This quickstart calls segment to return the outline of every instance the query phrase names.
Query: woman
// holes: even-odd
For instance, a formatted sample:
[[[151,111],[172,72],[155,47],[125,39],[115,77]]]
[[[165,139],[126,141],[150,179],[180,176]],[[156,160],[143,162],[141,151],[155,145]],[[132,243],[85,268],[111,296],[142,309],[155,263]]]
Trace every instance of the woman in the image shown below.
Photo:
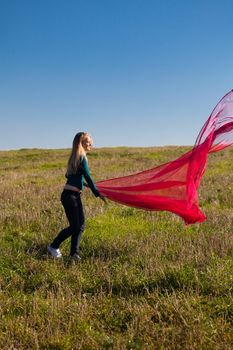
[[[105,199],[98,191],[90,175],[87,160],[86,153],[91,150],[93,143],[89,133],[80,132],[74,137],[72,150],[68,162],[66,175],[67,181],[64,187],[64,189],[61,195],[61,201],[65,211],[69,223],[68,227],[63,229],[48,247],[48,252],[54,257],[58,258],[62,257],[59,247],[63,241],[71,236],[71,243],[70,256],[75,260],[80,260],[79,249],[80,242],[85,225],[85,221],[81,197],[84,185],[89,186],[95,196],[100,198],[105,201]],[[88,185],[84,184],[84,177],[86,181]]]

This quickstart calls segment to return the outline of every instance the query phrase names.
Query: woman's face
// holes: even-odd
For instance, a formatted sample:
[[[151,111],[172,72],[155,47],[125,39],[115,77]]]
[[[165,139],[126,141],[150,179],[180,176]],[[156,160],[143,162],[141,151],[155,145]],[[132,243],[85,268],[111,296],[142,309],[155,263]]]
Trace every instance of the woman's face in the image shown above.
[[[83,140],[82,145],[83,147],[86,152],[91,150],[93,142],[92,143],[92,139],[88,136]]]

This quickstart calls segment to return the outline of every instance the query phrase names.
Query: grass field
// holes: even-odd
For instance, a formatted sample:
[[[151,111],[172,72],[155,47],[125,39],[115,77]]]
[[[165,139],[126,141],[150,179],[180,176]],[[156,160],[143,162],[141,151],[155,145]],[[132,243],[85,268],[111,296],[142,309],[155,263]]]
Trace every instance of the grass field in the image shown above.
[[[233,152],[232,148],[209,156],[208,165],[199,190],[200,205],[208,219],[203,223],[185,227],[180,218],[171,213],[142,211],[110,202],[106,205],[86,190],[83,196],[87,222],[86,230],[81,243],[82,263],[74,264],[68,259],[69,241],[65,242],[61,248],[64,258],[60,260],[54,260],[47,255],[46,246],[67,223],[60,201],[60,197],[69,150],[30,150],[24,149],[16,151],[0,151],[0,311],[0,350],[43,349],[55,350],[62,349],[197,349],[233,349]],[[188,149],[183,147],[147,148],[122,148],[92,150],[88,157],[91,172],[95,181],[143,170],[176,158]]]

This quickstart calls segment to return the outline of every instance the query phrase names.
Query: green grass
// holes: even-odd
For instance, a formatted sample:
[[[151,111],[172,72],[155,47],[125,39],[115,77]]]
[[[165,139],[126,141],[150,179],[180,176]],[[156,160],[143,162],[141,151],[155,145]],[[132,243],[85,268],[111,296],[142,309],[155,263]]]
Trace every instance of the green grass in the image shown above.
[[[0,151],[0,158],[0,309],[0,349],[57,349],[154,349],[233,349],[233,234],[233,214],[232,210],[233,196],[233,150],[229,149],[209,156],[208,165],[199,190],[200,204],[208,219],[203,223],[186,227],[179,218],[172,213],[143,211],[109,202],[105,205],[86,189],[83,198],[87,222],[81,245],[82,263],[74,264],[68,259],[69,241],[64,242],[61,248],[64,258],[57,261],[47,255],[46,247],[56,235],[67,223],[60,201],[60,197],[69,150],[54,150],[24,149],[17,151]],[[176,158],[189,149],[184,147],[144,148],[119,148],[94,149],[89,155],[89,164],[95,181],[147,169]]]

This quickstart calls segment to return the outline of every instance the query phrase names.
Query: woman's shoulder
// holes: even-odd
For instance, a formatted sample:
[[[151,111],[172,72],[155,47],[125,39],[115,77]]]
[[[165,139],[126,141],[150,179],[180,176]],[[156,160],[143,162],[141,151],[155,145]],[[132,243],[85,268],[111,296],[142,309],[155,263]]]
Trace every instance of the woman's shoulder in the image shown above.
[[[80,158],[80,164],[83,163],[87,163],[88,161],[86,156],[85,155],[81,155]]]

